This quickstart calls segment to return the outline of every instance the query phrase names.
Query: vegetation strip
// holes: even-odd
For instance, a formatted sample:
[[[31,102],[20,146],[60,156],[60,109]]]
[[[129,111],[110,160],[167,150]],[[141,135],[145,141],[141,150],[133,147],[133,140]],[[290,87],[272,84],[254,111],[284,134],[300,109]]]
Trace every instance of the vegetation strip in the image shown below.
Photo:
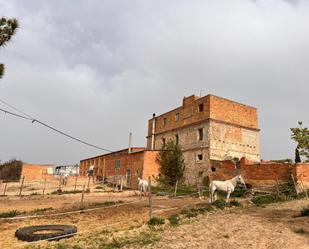
[[[44,215],[37,215],[19,216],[21,217],[15,216],[17,217],[0,218],[0,220],[12,220],[25,219],[34,218],[51,217],[60,216],[68,214],[83,213],[92,211],[101,209],[105,209],[113,207],[117,207],[125,205],[128,205],[140,202],[143,202],[143,200],[136,200],[138,201],[134,201],[126,203],[122,203],[110,206],[106,206],[94,208],[81,210],[65,212],[61,213],[48,214]]]

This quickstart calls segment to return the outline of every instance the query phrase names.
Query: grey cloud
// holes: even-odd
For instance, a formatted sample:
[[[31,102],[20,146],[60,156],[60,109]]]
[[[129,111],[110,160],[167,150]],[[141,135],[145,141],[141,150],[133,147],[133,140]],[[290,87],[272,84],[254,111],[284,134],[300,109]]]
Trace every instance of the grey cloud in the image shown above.
[[[0,51],[1,60],[7,64],[7,74],[0,83],[0,97],[41,119],[90,142],[111,149],[125,148],[129,130],[133,131],[135,145],[144,146],[147,122],[153,112],[160,113],[180,105],[183,95],[211,93],[258,107],[261,132],[262,158],[278,158],[293,157],[294,145],[290,138],[289,128],[296,125],[299,119],[308,125],[308,76],[309,32],[307,26],[309,19],[309,3],[305,1],[266,0],[262,1],[239,0],[235,1],[99,1],[0,1],[0,15],[16,17],[20,20],[21,27],[12,43]],[[6,146],[0,148],[0,159],[5,160],[15,156],[30,162],[74,163],[83,157],[97,154],[102,152],[85,147],[38,126],[0,114],[0,138]]]

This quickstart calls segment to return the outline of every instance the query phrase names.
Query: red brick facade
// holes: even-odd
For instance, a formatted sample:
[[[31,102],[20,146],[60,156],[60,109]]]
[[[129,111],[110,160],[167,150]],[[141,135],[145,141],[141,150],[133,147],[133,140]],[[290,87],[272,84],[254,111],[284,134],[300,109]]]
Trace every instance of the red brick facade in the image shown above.
[[[126,185],[132,188],[136,188],[137,177],[141,177],[143,179],[148,179],[149,176],[151,176],[154,182],[159,173],[159,166],[156,161],[157,151],[149,151],[142,148],[132,148],[132,152],[128,154],[128,149],[123,150],[91,158],[80,160],[80,174],[85,176],[90,166],[94,166],[94,177],[101,179],[116,176],[127,176],[127,181]]]

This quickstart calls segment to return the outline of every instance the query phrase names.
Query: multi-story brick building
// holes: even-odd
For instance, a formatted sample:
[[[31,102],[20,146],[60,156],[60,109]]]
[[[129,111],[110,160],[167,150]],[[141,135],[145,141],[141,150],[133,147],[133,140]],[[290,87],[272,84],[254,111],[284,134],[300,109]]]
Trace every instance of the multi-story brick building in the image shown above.
[[[85,159],[80,161],[80,174],[84,176],[87,175],[87,171],[93,168],[94,172],[94,177],[104,179],[112,182],[116,179],[119,180],[119,177],[125,177],[125,181],[124,186],[132,188],[136,188],[137,184],[137,177],[147,179],[150,175],[153,181],[159,175],[159,166],[156,160],[157,151],[150,151],[145,148],[134,147],[127,149],[121,150],[114,152]]]
[[[152,150],[157,150],[161,149],[163,144],[172,139],[181,145],[186,165],[185,176],[187,183],[194,184],[205,175],[206,177],[211,169],[210,160],[222,160],[245,157],[252,161],[260,161],[259,142],[259,131],[258,124],[257,109],[255,108],[216,96],[210,95],[199,97],[193,95],[184,98],[182,106],[158,116],[154,114],[148,123],[147,149]]]

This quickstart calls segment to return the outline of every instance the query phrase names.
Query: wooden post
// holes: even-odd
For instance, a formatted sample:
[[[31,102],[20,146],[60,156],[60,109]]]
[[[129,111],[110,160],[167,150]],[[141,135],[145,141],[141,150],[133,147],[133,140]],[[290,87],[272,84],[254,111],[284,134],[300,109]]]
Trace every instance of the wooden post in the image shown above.
[[[302,187],[302,188],[305,193],[307,200],[309,199],[307,191],[304,186],[303,182],[300,178],[300,180]]]
[[[20,188],[19,195],[20,196],[21,196],[24,183],[25,176],[23,176]]]
[[[123,178],[124,177],[120,176],[120,192],[124,191],[123,190]]]
[[[58,186],[59,193],[61,190],[62,181],[61,183],[62,178],[62,175],[60,175],[59,178],[59,188]]]
[[[84,208],[84,199],[85,185],[83,185],[82,193],[81,198],[80,210],[83,210]]]
[[[44,179],[43,192],[43,197],[45,194],[46,182],[46,178]]]
[[[293,174],[291,174],[291,178],[292,178],[295,190],[297,195],[298,195],[298,192],[297,187]]]
[[[88,179],[87,187],[86,191],[89,192],[90,192],[90,176],[89,174]]]
[[[77,181],[78,175],[76,174],[75,178],[74,191],[76,191],[77,185]]]
[[[105,182],[105,158],[104,156],[103,163],[103,185]]]
[[[177,195],[178,181],[178,179],[175,184],[175,186],[174,197],[178,196]]]
[[[276,185],[277,195],[279,196],[280,195],[279,186],[278,178],[276,178]]]
[[[6,194],[7,186],[8,182],[5,182],[3,194],[4,197]]]
[[[148,188],[149,192],[148,196],[149,198],[149,219],[153,218],[152,217],[152,201],[151,186],[151,176],[149,176],[148,180],[149,190]]]

